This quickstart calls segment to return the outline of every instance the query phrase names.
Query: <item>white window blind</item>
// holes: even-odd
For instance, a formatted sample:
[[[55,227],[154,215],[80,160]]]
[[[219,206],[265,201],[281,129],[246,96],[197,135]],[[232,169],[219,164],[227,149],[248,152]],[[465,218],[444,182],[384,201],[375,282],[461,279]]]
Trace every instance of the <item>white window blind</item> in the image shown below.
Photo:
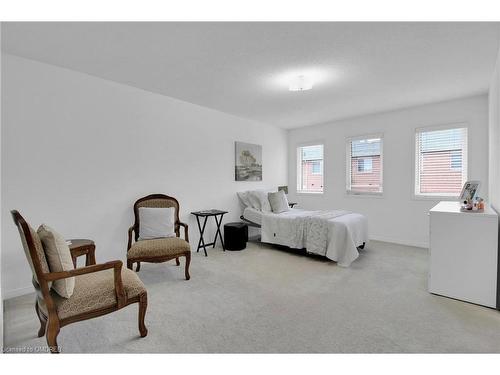
[[[417,129],[416,136],[416,156],[415,179],[415,194],[423,196],[458,196],[464,183],[467,179],[467,128],[455,128],[421,130]]]
[[[382,170],[383,166],[382,143],[383,141],[381,136],[369,136],[361,138],[347,139],[347,163],[346,168],[347,184],[346,188],[348,193],[359,194],[380,194],[383,190],[383,185]]]
[[[297,166],[297,192],[312,192],[319,193],[323,192],[324,169],[323,166],[323,145],[313,145],[307,146],[298,147],[297,152],[298,165]]]

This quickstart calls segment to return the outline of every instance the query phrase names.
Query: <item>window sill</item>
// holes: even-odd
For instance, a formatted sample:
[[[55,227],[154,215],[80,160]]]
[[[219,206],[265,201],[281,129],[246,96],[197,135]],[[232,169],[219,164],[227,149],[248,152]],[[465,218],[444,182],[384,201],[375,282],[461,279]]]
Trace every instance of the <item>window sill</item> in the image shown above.
[[[321,195],[325,192],[309,191],[297,191],[296,194],[299,195]]]
[[[371,198],[382,199],[384,198],[383,193],[376,193],[360,192],[356,192],[346,191],[345,195],[346,197],[361,198]]]

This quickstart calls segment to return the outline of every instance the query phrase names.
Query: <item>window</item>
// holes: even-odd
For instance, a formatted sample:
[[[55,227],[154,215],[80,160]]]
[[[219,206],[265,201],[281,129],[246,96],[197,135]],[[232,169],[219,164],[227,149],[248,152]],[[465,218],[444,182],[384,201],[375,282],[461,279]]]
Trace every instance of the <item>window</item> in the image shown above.
[[[297,169],[298,182],[297,191],[300,192],[323,193],[323,187],[324,172],[323,163],[323,145],[313,145],[307,146],[298,147],[297,151],[298,163]]]
[[[347,140],[347,174],[346,188],[348,193],[357,194],[381,194],[383,189],[382,176],[382,136],[366,136],[362,137],[351,138]]]
[[[427,129],[417,129],[416,136],[416,155],[415,178],[415,195],[420,196],[446,196],[455,197],[459,196],[463,185],[467,178],[467,128],[463,127],[457,128]]]
[[[322,174],[322,169],[323,171],[322,165],[324,163],[320,160],[316,160],[312,162],[312,174]]]
[[[461,170],[462,166],[462,155],[460,151],[453,151],[451,155],[450,164],[450,168],[451,168],[455,170]]]
[[[372,173],[373,163],[371,158],[359,158],[357,162],[358,170],[358,172],[364,173],[365,172],[370,173],[371,171]]]

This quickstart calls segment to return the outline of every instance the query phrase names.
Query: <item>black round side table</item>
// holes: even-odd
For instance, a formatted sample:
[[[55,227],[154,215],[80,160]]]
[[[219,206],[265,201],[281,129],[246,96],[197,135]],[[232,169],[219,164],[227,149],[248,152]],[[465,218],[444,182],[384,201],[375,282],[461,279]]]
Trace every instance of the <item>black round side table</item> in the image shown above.
[[[231,250],[233,251],[238,250],[242,250],[246,248],[246,244],[248,240],[248,228],[247,224],[240,222],[232,222],[224,225],[224,241],[226,250]]]

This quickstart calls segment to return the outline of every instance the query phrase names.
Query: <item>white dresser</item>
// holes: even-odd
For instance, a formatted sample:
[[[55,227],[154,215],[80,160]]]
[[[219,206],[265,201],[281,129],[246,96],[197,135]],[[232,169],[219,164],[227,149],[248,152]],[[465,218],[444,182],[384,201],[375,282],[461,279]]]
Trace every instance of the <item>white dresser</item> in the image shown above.
[[[430,265],[428,285],[428,292],[498,309],[497,302],[498,252],[498,214],[487,204],[483,212],[460,212],[460,202],[442,201],[430,210]]]

